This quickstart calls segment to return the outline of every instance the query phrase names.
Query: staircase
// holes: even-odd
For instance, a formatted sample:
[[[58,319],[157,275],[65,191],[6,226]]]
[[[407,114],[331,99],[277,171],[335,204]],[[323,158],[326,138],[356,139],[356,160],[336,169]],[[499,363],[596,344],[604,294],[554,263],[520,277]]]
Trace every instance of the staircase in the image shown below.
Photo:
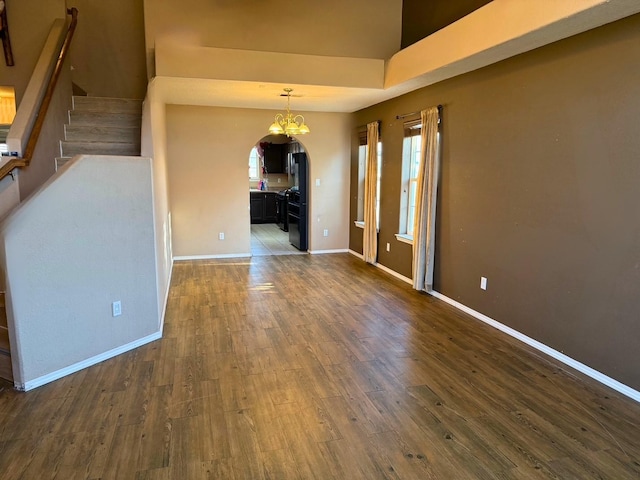
[[[69,111],[69,122],[65,127],[65,138],[61,143],[61,156],[56,159],[56,170],[63,165],[75,155],[82,154],[126,156],[140,156],[140,138],[142,111],[142,100],[83,96],[73,96],[73,110]]]
[[[9,339],[7,325],[7,318],[5,306],[5,293],[0,291],[0,378],[11,381],[13,380],[12,367],[11,361]]]

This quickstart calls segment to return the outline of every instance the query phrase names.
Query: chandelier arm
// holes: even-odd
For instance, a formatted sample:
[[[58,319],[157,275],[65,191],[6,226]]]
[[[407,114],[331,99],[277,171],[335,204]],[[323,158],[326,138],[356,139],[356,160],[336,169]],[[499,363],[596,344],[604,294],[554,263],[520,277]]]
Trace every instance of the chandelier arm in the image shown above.
[[[309,129],[304,122],[304,116],[300,114],[294,116],[291,112],[290,108],[291,88],[284,88],[287,98],[286,113],[280,113],[276,114],[274,124],[272,124],[269,130],[271,134],[280,134],[284,133],[288,136],[309,133]]]

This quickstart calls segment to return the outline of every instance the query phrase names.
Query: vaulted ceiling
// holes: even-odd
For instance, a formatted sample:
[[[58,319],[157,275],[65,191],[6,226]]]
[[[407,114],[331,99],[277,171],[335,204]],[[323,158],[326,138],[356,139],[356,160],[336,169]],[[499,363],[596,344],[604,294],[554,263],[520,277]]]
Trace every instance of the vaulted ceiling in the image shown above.
[[[312,28],[313,20],[284,21],[264,31],[279,35],[275,42],[263,36],[256,37],[257,46],[252,50],[237,48],[248,38],[242,37],[239,43],[226,35],[211,34],[207,18],[191,20],[202,24],[200,37],[213,36],[209,38],[176,38],[176,32],[162,39],[154,38],[156,77],[153,82],[168,103],[249,108],[282,109],[283,101],[280,95],[285,87],[294,88],[296,110],[339,112],[352,112],[403,94],[476,69],[640,12],[640,2],[636,0],[567,0],[559,1],[467,0],[456,2],[445,0],[405,0],[405,12],[411,12],[412,20],[406,21],[402,33],[403,41],[410,42],[432,30],[436,31],[385,58],[377,57],[371,53],[388,51],[397,39],[380,43],[379,34],[400,35],[400,30],[380,22],[359,29],[355,39],[365,35],[372,42],[352,46],[348,44],[351,15],[358,15],[358,10],[346,12],[336,33],[319,42]],[[342,52],[363,52],[359,59]],[[291,38],[293,52],[281,38]],[[447,3],[456,3],[459,9],[445,8]],[[389,15],[399,16],[401,12],[390,9]],[[439,7],[440,16],[428,12]],[[310,29],[304,30],[301,25],[309,25]],[[333,50],[340,56],[331,56]]]

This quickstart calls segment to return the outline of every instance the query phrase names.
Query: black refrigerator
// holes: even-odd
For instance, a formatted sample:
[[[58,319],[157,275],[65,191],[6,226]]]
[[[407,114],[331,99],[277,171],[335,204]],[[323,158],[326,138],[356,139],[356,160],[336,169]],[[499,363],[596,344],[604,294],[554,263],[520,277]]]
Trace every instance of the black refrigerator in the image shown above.
[[[293,246],[302,251],[308,250],[308,183],[307,160],[306,153],[293,153],[291,166],[294,179],[294,186],[290,189],[288,205],[289,241]]]

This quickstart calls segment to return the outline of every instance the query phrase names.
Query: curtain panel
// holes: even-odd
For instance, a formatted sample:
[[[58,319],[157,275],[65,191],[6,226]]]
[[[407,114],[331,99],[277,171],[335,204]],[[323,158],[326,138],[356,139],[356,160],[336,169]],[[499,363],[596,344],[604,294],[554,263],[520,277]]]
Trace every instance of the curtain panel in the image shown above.
[[[440,116],[438,107],[432,107],[421,112],[421,120],[422,124],[420,162],[416,190],[416,204],[414,222],[413,247],[413,289],[428,292],[432,291],[433,283],[435,244],[435,231],[437,192],[439,180],[440,164],[438,129]]]
[[[364,207],[363,255],[364,261],[373,264],[377,263],[377,220],[376,215],[377,193],[377,147],[379,135],[379,122],[372,122],[367,125],[367,153],[365,178]]]

